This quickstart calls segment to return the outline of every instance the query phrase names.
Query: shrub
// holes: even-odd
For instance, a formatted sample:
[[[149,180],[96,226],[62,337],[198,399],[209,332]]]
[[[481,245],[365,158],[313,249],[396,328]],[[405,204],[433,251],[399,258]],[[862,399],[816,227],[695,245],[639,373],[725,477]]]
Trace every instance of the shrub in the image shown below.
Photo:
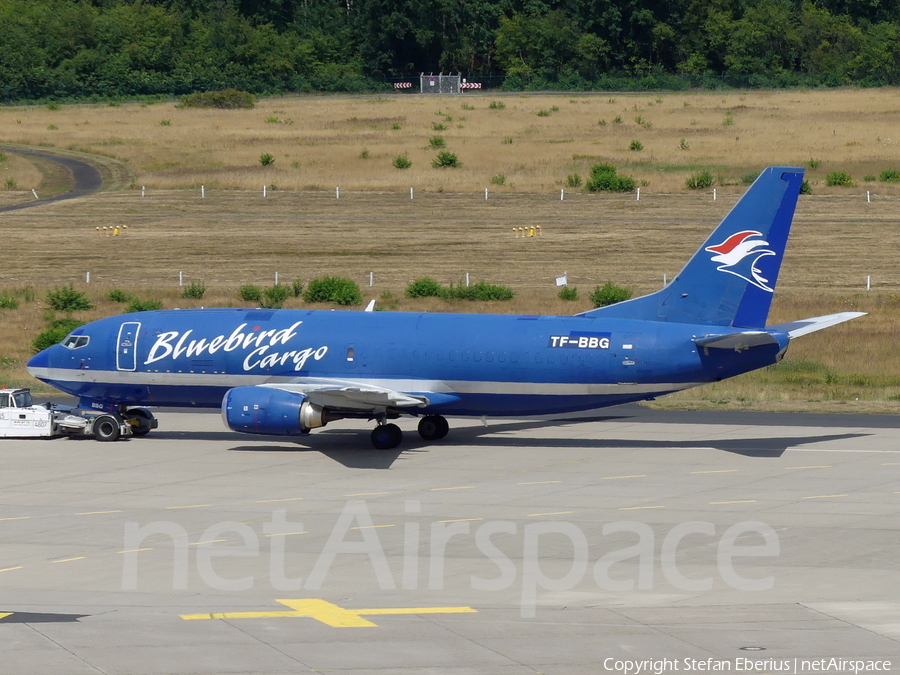
[[[135,299],[125,308],[125,313],[131,313],[147,311],[154,311],[162,309],[162,302],[158,300],[145,300]]]
[[[171,125],[171,121],[168,119],[163,119],[158,123],[162,126],[169,126]]]
[[[612,121],[613,123],[618,125],[623,123],[621,116],[617,115]]]
[[[603,307],[630,299],[632,294],[631,289],[608,282],[602,286],[597,286],[590,296],[590,299],[596,307]]]
[[[0,309],[17,309],[20,304],[18,299],[12,295],[5,292],[0,295]]]
[[[816,169],[820,166],[821,162],[820,160],[816,159],[810,159],[807,163],[810,169]]]
[[[812,194],[811,186],[808,180],[803,180],[799,193],[803,195],[807,195]]]
[[[754,171],[743,173],[740,179],[742,185],[748,186],[752,184],[756,180],[760,173]]]
[[[62,341],[65,337],[75,329],[86,323],[69,317],[52,321],[47,328],[36,336],[32,342],[32,348],[35,354]]]
[[[578,291],[576,287],[566,287],[561,288],[558,294],[559,299],[565,301],[576,301],[578,298]]]
[[[433,297],[445,297],[447,293],[445,289],[435,280],[429,277],[425,277],[413,281],[408,284],[405,293],[406,297],[412,298]]]
[[[360,154],[359,157],[361,159],[369,159],[370,157],[370,153],[368,149],[363,149]]]
[[[568,174],[566,181],[566,186],[572,188],[579,188],[582,184],[582,177],[578,173]]]
[[[601,119],[598,121],[598,125],[601,126],[605,126],[607,123],[606,119]]]
[[[681,138],[679,142],[679,148],[682,150],[688,150],[691,148],[690,147],[685,138]]]
[[[432,168],[457,168],[462,165],[456,154],[448,151],[441,151],[432,162]]]
[[[107,295],[107,299],[112,302],[125,303],[132,301],[134,297],[120,289],[112,289]]]
[[[238,295],[241,300],[251,302],[260,302],[262,299],[262,290],[259,286],[251,284],[247,284],[240,287]]]
[[[900,182],[900,172],[896,169],[884,169],[880,174],[880,181],[885,182],[895,183]]]
[[[863,181],[866,182],[873,182],[877,180],[877,177],[874,175],[868,174],[863,177]]]
[[[513,144],[514,140],[513,137],[504,137],[503,141],[502,139],[502,144]]]
[[[685,182],[685,186],[689,189],[703,189],[711,187],[715,184],[716,180],[710,171],[702,171],[688,177]]]
[[[488,107],[495,110],[505,109],[506,107],[505,103],[501,101],[491,101]]]
[[[6,189],[11,190],[13,190],[17,188],[17,183],[14,179],[10,177],[5,181],[5,185]]]
[[[489,183],[496,185],[504,185],[506,181],[506,174],[497,174],[492,176]]]
[[[362,303],[362,294],[357,283],[347,278],[326,276],[321,278],[311,280],[303,295],[304,301],[308,303],[323,302],[332,302],[343,306],[356,305]]]
[[[429,146],[434,149],[446,148],[446,144],[445,139],[441,136],[434,136],[429,139]]]
[[[292,290],[288,285],[277,284],[265,289],[262,293],[262,298],[260,302],[260,307],[268,309],[280,309],[284,303],[292,294]]]
[[[265,166],[269,166],[274,164],[275,158],[271,153],[262,153],[259,158],[260,165]]]
[[[636,181],[630,177],[617,174],[617,170],[613,165],[601,163],[591,167],[591,176],[586,185],[588,190],[594,192],[599,191],[622,192],[628,192],[634,190],[636,186]]]
[[[451,284],[447,292],[446,298],[451,299],[478,301],[503,301],[510,300],[514,297],[514,293],[508,286],[497,284],[491,284],[487,282],[481,281],[467,287],[461,284],[455,286]]]
[[[253,94],[232,88],[219,91],[205,92],[199,92],[182,97],[177,107],[186,108],[192,107],[205,108],[234,109],[246,108],[252,110],[257,99]]]
[[[826,186],[843,186],[847,187],[852,186],[855,184],[851,176],[847,172],[841,171],[833,171],[835,172],[828,173],[826,177]]]
[[[447,128],[445,124],[441,123],[435,123],[437,122],[431,124],[434,131],[445,131]]]
[[[541,109],[535,114],[538,116],[547,117],[551,115],[552,114],[550,110],[545,109]]]
[[[400,169],[407,169],[411,167],[412,163],[408,157],[405,153],[395,157],[392,163],[395,168]]]
[[[632,140],[628,148],[632,151],[640,151],[644,149],[643,145],[640,141],[636,140]]]
[[[88,310],[93,308],[93,304],[88,299],[84,293],[77,291],[76,292],[71,285],[67,287],[57,287],[52,290],[47,290],[47,301],[51,308],[57,311],[68,312]]]
[[[297,278],[292,281],[291,288],[294,297],[301,297],[303,290],[303,281],[299,278]]]
[[[191,299],[202,299],[206,290],[205,284],[201,281],[194,281],[182,290],[182,298]]]

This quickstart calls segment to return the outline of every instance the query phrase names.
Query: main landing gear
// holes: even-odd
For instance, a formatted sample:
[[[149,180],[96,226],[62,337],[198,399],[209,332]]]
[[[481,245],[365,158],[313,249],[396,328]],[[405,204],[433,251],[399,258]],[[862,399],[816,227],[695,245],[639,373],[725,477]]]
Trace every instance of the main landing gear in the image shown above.
[[[376,449],[385,450],[392,449],[398,446],[402,440],[402,430],[394,423],[385,423],[382,419],[371,434],[371,442]],[[423,440],[430,441],[440,440],[446,436],[449,430],[449,425],[446,419],[440,415],[425,415],[418,423],[418,433]]]

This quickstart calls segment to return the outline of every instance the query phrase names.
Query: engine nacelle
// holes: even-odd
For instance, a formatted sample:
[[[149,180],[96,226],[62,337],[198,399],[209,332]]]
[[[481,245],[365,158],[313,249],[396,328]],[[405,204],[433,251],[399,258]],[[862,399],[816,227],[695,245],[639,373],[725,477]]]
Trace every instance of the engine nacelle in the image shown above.
[[[296,435],[309,433],[312,428],[321,427],[332,419],[322,407],[312,404],[305,395],[274,388],[259,386],[240,386],[227,391],[222,402],[222,415],[224,423],[232,430],[245,433],[275,435]]]

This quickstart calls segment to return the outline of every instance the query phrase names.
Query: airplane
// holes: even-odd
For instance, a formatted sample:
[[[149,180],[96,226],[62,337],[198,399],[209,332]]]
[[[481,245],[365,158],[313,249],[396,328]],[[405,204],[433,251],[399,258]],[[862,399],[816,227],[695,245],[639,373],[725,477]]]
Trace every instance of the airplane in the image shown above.
[[[227,428],[249,434],[296,436],[345,418],[361,418],[376,422],[370,441],[376,449],[392,449],[402,443],[402,430],[391,421],[403,415],[419,416],[418,433],[425,441],[438,441],[448,434],[447,416],[536,416],[592,410],[656,397],[749,372],[781,361],[792,339],[864,315],[860,312],[846,312],[765,326],[803,177],[803,168],[773,167],[765,169],[671,283],[652,294],[570,316],[500,315],[404,312],[243,309],[228,308],[150,311],[103,318],[76,329],[60,343],[35,355],[27,364],[31,375],[79,399],[79,407],[111,413],[131,423],[135,436],[146,434],[158,424],[146,406],[220,408]]]

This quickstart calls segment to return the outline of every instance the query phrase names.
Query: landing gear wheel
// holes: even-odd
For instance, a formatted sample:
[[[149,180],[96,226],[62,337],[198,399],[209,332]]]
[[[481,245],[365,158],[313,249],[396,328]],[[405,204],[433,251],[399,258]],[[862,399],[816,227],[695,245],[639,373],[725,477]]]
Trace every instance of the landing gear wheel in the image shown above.
[[[402,439],[402,431],[396,424],[384,424],[377,427],[371,432],[371,440],[372,444],[376,449],[383,450],[393,449],[401,443]]]
[[[109,415],[102,415],[96,419],[93,425],[94,434],[98,441],[109,442],[118,440],[121,434],[118,420],[114,417]]]
[[[132,434],[137,437],[146,436],[155,426],[152,422],[154,418],[150,412],[144,409],[138,408],[128,410],[125,414],[125,420],[132,428]]]
[[[418,425],[418,433],[423,440],[430,441],[440,440],[446,436],[449,430],[449,425],[446,419],[440,415],[428,415],[421,418]]]

